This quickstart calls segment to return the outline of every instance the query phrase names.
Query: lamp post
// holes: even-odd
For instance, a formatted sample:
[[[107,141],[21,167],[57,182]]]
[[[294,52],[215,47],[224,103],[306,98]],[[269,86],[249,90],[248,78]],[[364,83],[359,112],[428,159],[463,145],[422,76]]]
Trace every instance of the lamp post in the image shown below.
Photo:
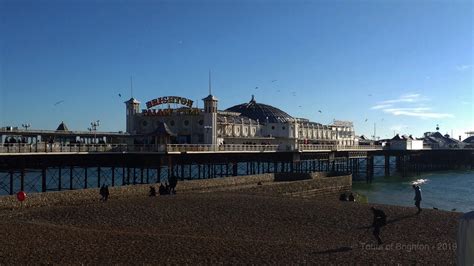
[[[30,123],[26,123],[22,124],[22,127],[26,129],[24,130],[28,130],[28,128],[32,126],[31,125]]]
[[[94,131],[94,143],[98,142],[96,140],[96,134],[97,128],[100,124],[100,120],[97,120],[94,122],[89,123],[91,124],[91,127],[87,129],[90,131]]]

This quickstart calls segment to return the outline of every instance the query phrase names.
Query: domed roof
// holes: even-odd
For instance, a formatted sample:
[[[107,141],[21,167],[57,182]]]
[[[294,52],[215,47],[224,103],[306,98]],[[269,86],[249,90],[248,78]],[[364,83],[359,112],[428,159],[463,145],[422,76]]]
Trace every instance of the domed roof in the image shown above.
[[[293,117],[281,110],[272,106],[264,104],[258,103],[255,100],[254,95],[252,95],[252,98],[249,103],[240,104],[226,109],[226,111],[237,112],[246,117],[256,120],[258,119],[260,123],[284,123],[288,121],[293,119]]]

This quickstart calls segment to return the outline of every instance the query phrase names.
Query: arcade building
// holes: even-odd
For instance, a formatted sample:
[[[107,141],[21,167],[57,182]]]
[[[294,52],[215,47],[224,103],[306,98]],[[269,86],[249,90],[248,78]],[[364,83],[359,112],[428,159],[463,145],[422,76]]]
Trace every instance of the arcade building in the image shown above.
[[[253,95],[248,103],[239,104],[223,110],[218,110],[218,99],[211,94],[203,99],[204,109],[193,107],[194,101],[183,97],[171,96],[161,97],[147,101],[143,110],[140,102],[133,98],[125,102],[126,106],[126,131],[129,135],[128,141],[134,144],[156,145],[167,144],[205,144],[220,145],[235,144],[276,145],[284,149],[293,149],[302,144],[336,145],[351,146],[357,145],[355,134],[352,122],[346,121],[335,121],[331,124],[325,125],[302,118],[293,117],[287,113],[275,107],[258,102]]]

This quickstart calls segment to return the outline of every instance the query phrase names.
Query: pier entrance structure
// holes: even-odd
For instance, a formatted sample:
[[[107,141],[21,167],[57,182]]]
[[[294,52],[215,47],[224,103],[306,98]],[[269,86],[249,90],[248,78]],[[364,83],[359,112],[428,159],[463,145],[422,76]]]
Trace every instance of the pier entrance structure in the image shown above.
[[[155,145],[174,144],[241,145],[245,144],[258,145],[277,145],[279,150],[294,150],[300,145],[326,145],[355,146],[357,143],[352,122],[346,121],[335,121],[331,124],[327,125],[311,121],[305,118],[296,118],[275,107],[257,102],[253,94],[250,102],[236,105],[224,110],[218,110],[218,99],[210,94],[203,99],[204,105],[203,109],[198,108],[192,100],[183,97],[173,96],[160,97],[146,102],[146,109],[140,109],[140,102],[133,98],[125,102],[127,111],[127,131],[133,144]],[[160,127],[165,127],[165,131],[155,132]]]

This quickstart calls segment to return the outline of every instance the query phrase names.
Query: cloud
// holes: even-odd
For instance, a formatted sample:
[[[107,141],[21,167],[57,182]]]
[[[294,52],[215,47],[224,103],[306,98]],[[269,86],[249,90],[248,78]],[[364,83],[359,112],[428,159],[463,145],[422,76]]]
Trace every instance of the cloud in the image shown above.
[[[448,113],[444,113],[434,112],[432,108],[423,106],[421,102],[429,101],[429,99],[417,93],[408,94],[402,95],[398,98],[379,102],[375,105],[370,108],[373,110],[380,110],[386,113],[391,114],[395,116],[404,116],[415,117],[423,119],[434,118],[451,118],[455,115]]]
[[[460,65],[456,66],[456,69],[459,71],[464,71],[469,69],[473,66],[469,64],[467,65]]]
[[[378,105],[372,106],[371,109],[378,110],[378,109],[382,109],[390,107],[392,107],[392,104],[380,104]]]
[[[413,103],[417,102],[426,101],[427,99],[420,96],[422,95],[418,94],[405,94],[396,99],[386,100],[379,103],[380,104],[384,104],[403,103]]]
[[[422,107],[418,107],[414,108],[393,108],[383,109],[384,112],[397,116],[403,115],[406,116],[416,117],[425,119],[428,118],[445,118],[454,117],[454,115],[446,113],[444,113],[430,112],[432,108]]]

